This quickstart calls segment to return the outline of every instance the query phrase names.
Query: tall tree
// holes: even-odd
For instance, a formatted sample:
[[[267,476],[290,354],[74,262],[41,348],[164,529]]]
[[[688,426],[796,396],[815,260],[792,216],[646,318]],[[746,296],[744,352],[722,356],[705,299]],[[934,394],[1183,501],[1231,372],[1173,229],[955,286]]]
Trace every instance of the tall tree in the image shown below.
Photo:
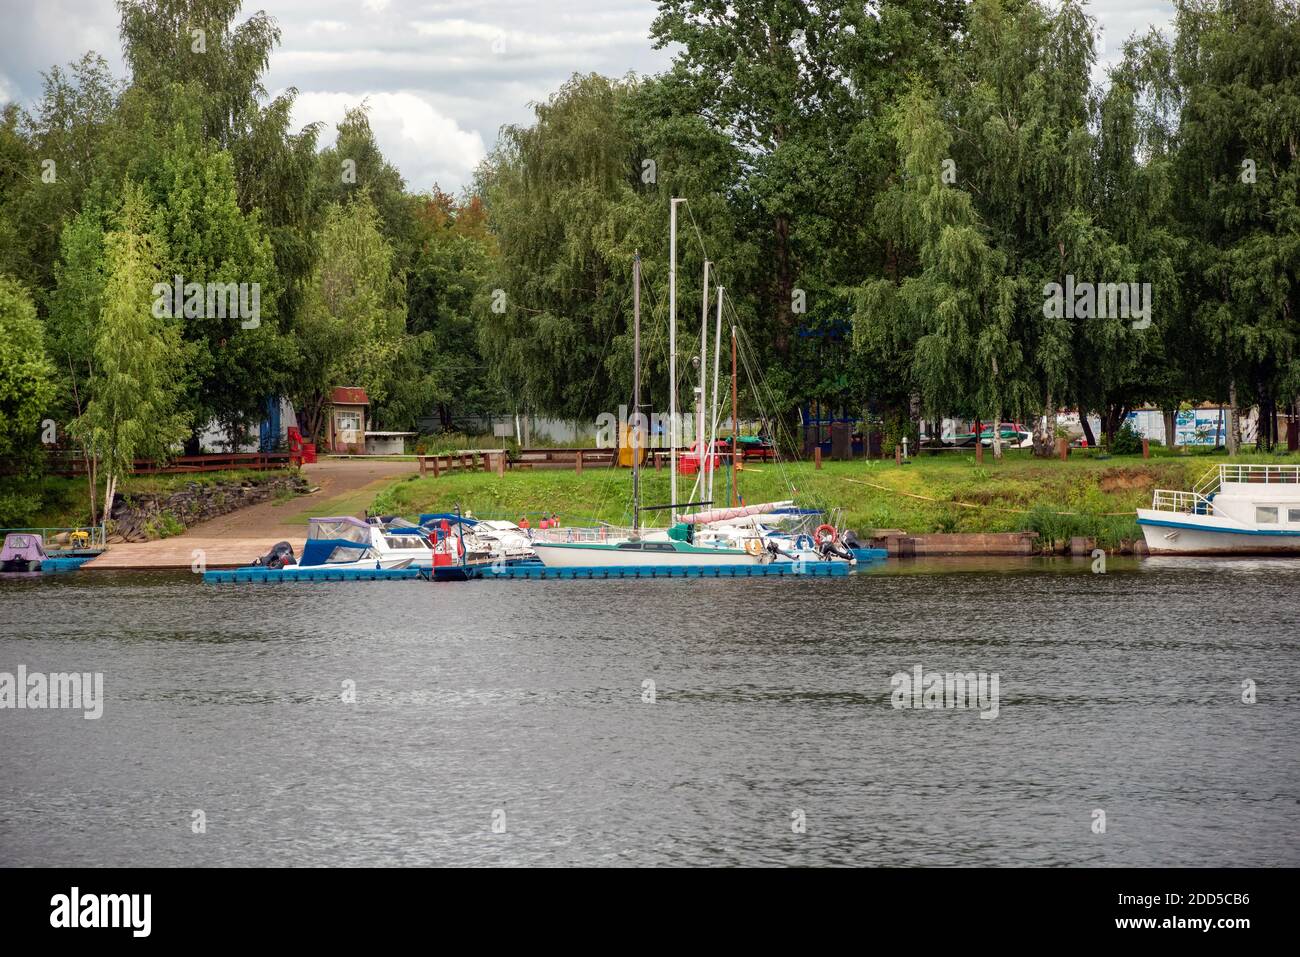
[[[377,211],[364,191],[348,203],[329,206],[320,236],[320,253],[304,305],[293,331],[301,357],[301,366],[292,381],[289,394],[305,434],[320,441],[333,387],[358,386],[365,388],[374,406],[386,402],[393,364],[403,343],[406,308],[403,275],[395,268],[393,247],[383,236]]]
[[[130,187],[125,198],[120,227],[105,238],[105,283],[102,309],[93,344],[98,365],[88,388],[92,397],[71,428],[95,459],[104,481],[103,516],[108,519],[120,479],[131,472],[137,456],[165,460],[189,430],[184,414],[176,410],[177,379],[183,366],[183,351],[176,321],[155,316],[153,287],[166,258],[158,239],[147,230],[153,220],[142,192]]]
[[[51,415],[56,400],[54,370],[46,352],[43,327],[36,317],[35,308],[27,291],[12,278],[0,276],[0,458],[10,467],[25,471],[37,469],[42,441],[42,422]]]

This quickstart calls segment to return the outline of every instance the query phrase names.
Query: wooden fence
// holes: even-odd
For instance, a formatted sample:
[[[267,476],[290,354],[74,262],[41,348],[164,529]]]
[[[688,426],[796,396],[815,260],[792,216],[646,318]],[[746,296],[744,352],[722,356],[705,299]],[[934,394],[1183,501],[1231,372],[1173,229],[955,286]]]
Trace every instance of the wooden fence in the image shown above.
[[[517,469],[546,468],[571,469],[580,474],[587,467],[614,467],[617,463],[617,449],[582,449],[542,448],[538,449],[521,449],[512,461],[504,450],[465,450],[417,456],[421,477],[430,474],[436,478],[447,472],[495,471],[499,475],[504,475],[506,468]]]
[[[178,474],[236,470],[262,471],[287,469],[299,465],[300,457],[287,452],[270,453],[247,453],[217,454],[177,457],[162,465],[150,459],[136,459],[132,471],[134,475],[157,474]],[[86,460],[73,454],[52,453],[47,460],[46,474],[66,476],[84,476],[88,470]]]

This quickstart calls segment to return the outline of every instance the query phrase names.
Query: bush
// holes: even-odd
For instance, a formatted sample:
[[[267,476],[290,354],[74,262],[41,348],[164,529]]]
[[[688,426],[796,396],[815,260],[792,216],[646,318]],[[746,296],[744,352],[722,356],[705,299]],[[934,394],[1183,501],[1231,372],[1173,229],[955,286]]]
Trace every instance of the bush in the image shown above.
[[[1141,453],[1142,447],[1142,436],[1126,421],[1121,426],[1114,438],[1109,451],[1113,454],[1124,455]]]

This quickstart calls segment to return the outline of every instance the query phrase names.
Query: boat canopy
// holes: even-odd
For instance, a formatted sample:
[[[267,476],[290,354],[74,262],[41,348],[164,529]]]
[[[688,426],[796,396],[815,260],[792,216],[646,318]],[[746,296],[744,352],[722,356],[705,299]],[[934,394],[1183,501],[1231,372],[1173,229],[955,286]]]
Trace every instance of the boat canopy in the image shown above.
[[[38,534],[28,533],[11,533],[5,536],[3,548],[0,552],[0,562],[22,560],[40,562],[47,558],[43,545],[42,537]]]
[[[419,525],[426,527],[445,521],[453,526],[459,523],[471,527],[477,524],[478,520],[457,515],[453,513],[426,513],[419,516]]]

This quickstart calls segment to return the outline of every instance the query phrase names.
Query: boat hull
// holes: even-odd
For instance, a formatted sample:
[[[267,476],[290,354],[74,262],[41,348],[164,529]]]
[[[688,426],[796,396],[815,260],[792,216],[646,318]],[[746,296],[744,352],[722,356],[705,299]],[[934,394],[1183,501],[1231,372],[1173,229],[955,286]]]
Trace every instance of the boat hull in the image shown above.
[[[635,549],[622,549],[614,545],[578,543],[551,543],[535,542],[534,549],[542,563],[549,567],[704,566],[754,565],[761,564],[761,556],[754,556],[739,550],[716,548],[698,548],[687,551],[655,551]]]
[[[1179,515],[1175,517],[1166,511],[1138,509],[1138,523],[1142,529],[1149,553],[1155,555],[1300,555],[1300,532],[1243,528],[1217,516]]]

